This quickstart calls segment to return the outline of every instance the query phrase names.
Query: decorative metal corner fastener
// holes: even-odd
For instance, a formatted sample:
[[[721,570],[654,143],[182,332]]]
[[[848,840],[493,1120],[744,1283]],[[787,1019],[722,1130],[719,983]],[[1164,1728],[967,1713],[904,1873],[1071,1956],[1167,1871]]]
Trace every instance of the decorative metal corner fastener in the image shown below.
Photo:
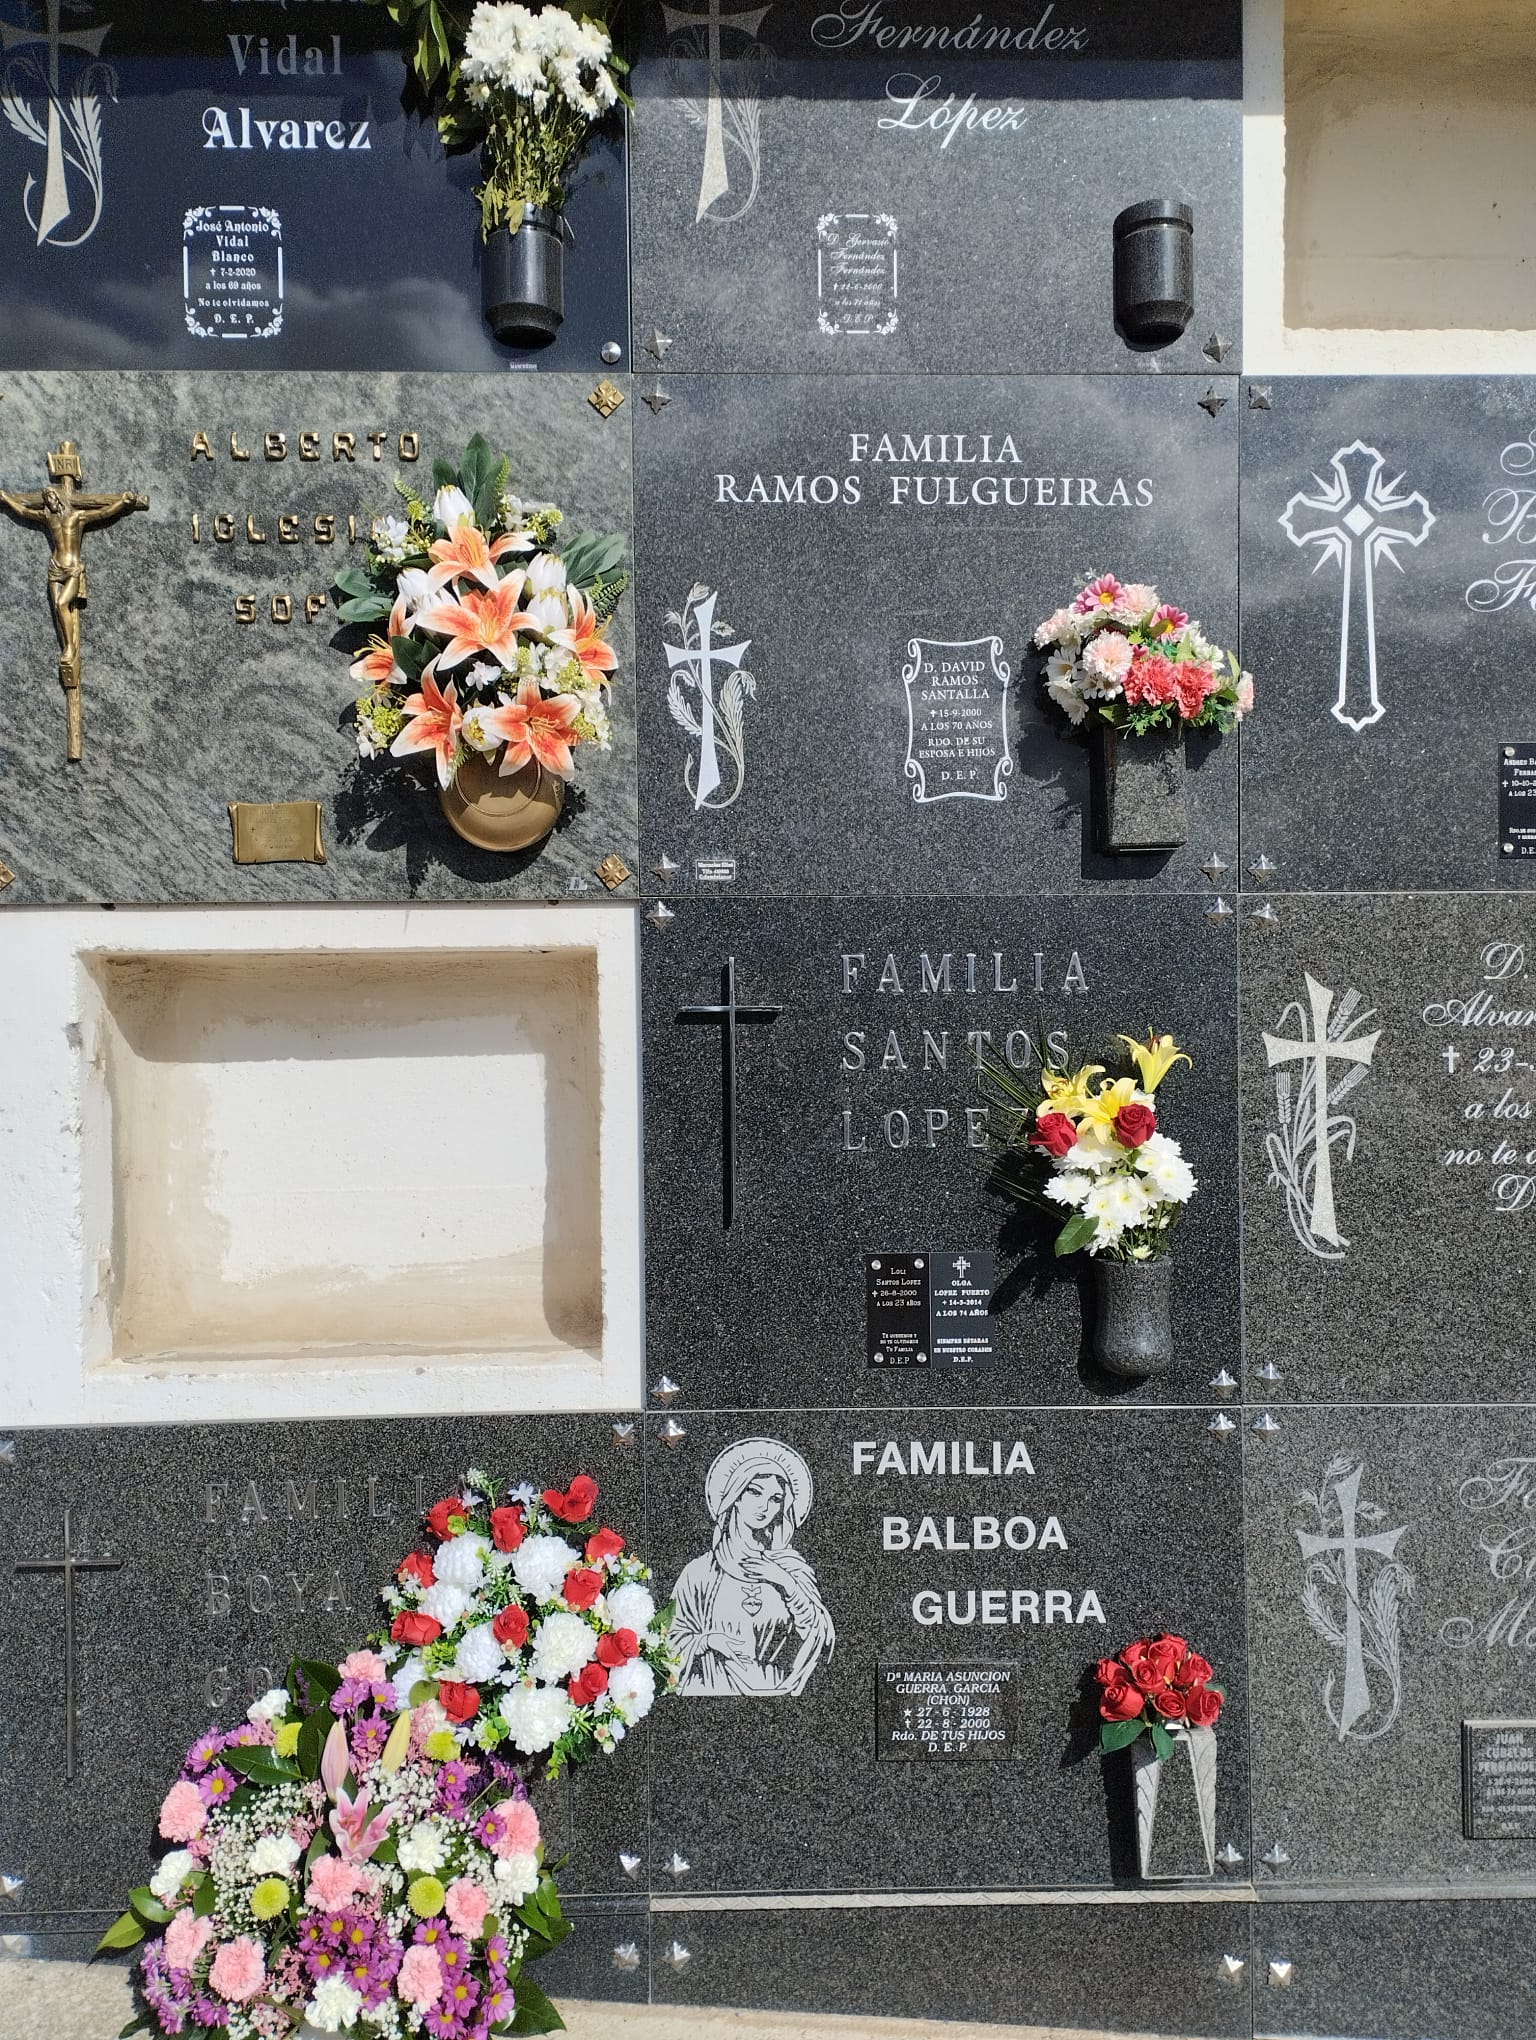
[[[1211,386],[1198,401],[1200,408],[1204,409],[1212,419],[1216,418],[1229,400],[1215,391]]]
[[[664,1952],[661,1958],[663,1962],[679,1971],[691,1961],[691,1951],[680,1940],[673,1940]]]
[[[322,834],[322,808],[318,800],[277,803],[230,802],[228,806],[233,838],[233,859],[238,865],[283,862],[326,863]]]
[[[650,1393],[657,1400],[667,1404],[673,1401],[682,1393],[682,1386],[664,1373],[652,1387]]]
[[[1261,1858],[1262,1863],[1269,1868],[1276,1869],[1284,1867],[1289,1864],[1290,1858],[1282,1843],[1276,1839]]]
[[[589,394],[588,403],[605,419],[610,418],[625,401],[625,393],[605,376]]]
[[[1214,849],[1200,869],[1214,884],[1230,869],[1229,865]]]
[[[616,1420],[611,1427],[612,1436],[616,1444],[622,1447],[632,1444],[636,1430],[635,1422],[626,1420]]]
[[[673,344],[672,337],[666,334],[657,326],[653,326],[651,333],[644,343],[645,349],[658,363],[664,361],[667,353]]]
[[[1290,1988],[1295,1980],[1295,1968],[1293,1962],[1286,1958],[1271,1958],[1268,1962],[1268,1983],[1271,1988]]]
[[[629,1971],[638,1970],[641,1962],[641,1952],[636,1942],[631,1941],[614,1946],[612,1960],[614,1968]]]
[[[1250,875],[1261,880],[1269,879],[1277,870],[1278,865],[1261,852],[1257,859],[1248,868]]]
[[[1232,1872],[1241,1868],[1246,1859],[1244,1854],[1229,1839],[1216,1854],[1216,1862],[1221,1869],[1227,1872]]]
[[[1224,1367],[1210,1381],[1208,1385],[1213,1392],[1227,1398],[1236,1391],[1239,1385],[1238,1380]]]
[[[1207,918],[1219,921],[1234,917],[1234,910],[1224,897],[1218,896],[1206,910]]]
[[[1220,1959],[1219,1969],[1222,1980],[1234,1985],[1240,1982],[1246,1970],[1246,1958],[1230,1953],[1224,1953]]]
[[[1273,904],[1266,899],[1262,904],[1255,908],[1249,918],[1253,920],[1268,924],[1277,924],[1280,918]]]
[[[1251,410],[1268,410],[1272,408],[1272,392],[1268,386],[1250,385],[1248,396],[1248,405]]]
[[[1269,1410],[1259,1412],[1249,1427],[1251,1432],[1262,1439],[1268,1440],[1278,1435],[1282,1426]]]
[[[1201,351],[1204,356],[1218,364],[1222,363],[1231,349],[1232,343],[1218,332],[1213,332],[1203,344]]]
[[[618,1860],[625,1875],[632,1880],[636,1878],[642,1866],[643,1858],[639,1853],[622,1850],[618,1852]]]
[[[675,1879],[680,1879],[690,1873],[692,1864],[675,1849],[670,1858],[663,1866],[666,1872]]]
[[[1257,1379],[1271,1385],[1280,1383],[1283,1379],[1282,1371],[1271,1361],[1266,1361],[1257,1370]]]
[[[0,860],[0,891],[7,889],[15,880],[15,873]]]
[[[1219,1440],[1224,1441],[1235,1433],[1238,1427],[1236,1421],[1223,1411],[1218,1411],[1209,1421],[1206,1427],[1208,1432]]]
[[[616,890],[633,876],[631,870],[617,853],[609,853],[596,868],[596,874],[606,888],[611,891]]]
[[[653,874],[664,881],[670,880],[680,870],[681,866],[664,851],[650,867]]]
[[[673,400],[659,385],[644,393],[642,399],[654,415],[659,415]]]
[[[0,1439],[0,1467],[13,1468],[17,1465],[17,1447],[15,1439],[11,1438]]]
[[[26,1887],[26,1878],[18,1873],[0,1872],[0,1899],[19,1905],[21,1896]]]
[[[686,1438],[688,1434],[685,1427],[671,1417],[660,1427],[658,1435],[662,1443],[671,1450],[676,1450]]]

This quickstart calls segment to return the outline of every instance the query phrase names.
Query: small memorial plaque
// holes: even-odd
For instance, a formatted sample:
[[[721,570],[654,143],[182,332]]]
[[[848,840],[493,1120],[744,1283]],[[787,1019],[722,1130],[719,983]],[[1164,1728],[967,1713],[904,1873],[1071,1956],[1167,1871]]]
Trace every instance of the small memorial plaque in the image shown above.
[[[998,1760],[1014,1756],[1017,1727],[1017,1666],[1000,1664],[953,1663],[922,1665],[879,1665],[877,1669],[877,1757],[883,1760]]]
[[[818,328],[825,335],[884,336],[896,331],[898,286],[897,221],[888,214],[825,214],[817,223],[817,266]]]
[[[868,1365],[880,1368],[927,1367],[930,1357],[930,1257],[925,1254],[883,1254],[865,1256],[867,1316]]]
[[[707,883],[733,883],[738,875],[738,863],[735,855],[727,853],[698,854],[694,860],[694,874],[696,882]]]
[[[988,1250],[969,1250],[965,1252],[932,1256],[931,1307],[931,1353],[935,1366],[974,1367],[990,1363],[994,1356],[994,1320],[990,1313],[990,1301],[995,1282],[995,1256]]]
[[[273,338],[282,331],[284,291],[282,227],[279,212],[268,206],[210,205],[190,208],[183,222],[183,279],[186,325],[192,336],[204,339],[245,340]]]
[[[1463,1832],[1468,1840],[1536,1839],[1536,1720],[1469,1720],[1463,1722]]]
[[[1502,744],[1499,753],[1499,819],[1500,853],[1504,857],[1525,858],[1536,856],[1536,743]]]
[[[992,635],[969,640],[931,640],[913,635],[906,643],[901,676],[906,696],[908,735],[904,771],[915,802],[921,805],[951,799],[1004,802],[1015,763],[1009,744],[1007,697],[1011,668],[1002,656],[1002,638]]]

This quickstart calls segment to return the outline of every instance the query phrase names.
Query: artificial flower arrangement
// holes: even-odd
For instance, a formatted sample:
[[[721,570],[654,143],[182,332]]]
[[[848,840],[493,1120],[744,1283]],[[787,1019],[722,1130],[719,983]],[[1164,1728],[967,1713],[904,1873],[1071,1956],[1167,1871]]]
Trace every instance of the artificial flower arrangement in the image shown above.
[[[483,181],[475,189],[486,247],[483,273],[485,313],[498,338],[518,344],[541,344],[553,337],[563,319],[563,207],[572,173],[595,127],[619,105],[631,104],[619,81],[629,67],[614,49],[601,6],[578,16],[556,5],[530,9],[511,0],[478,0],[464,21],[462,6],[446,0],[380,0],[396,23],[407,31],[408,60],[427,103],[434,110],[441,139],[450,150],[479,146]]]
[[[608,692],[618,659],[606,633],[625,585],[622,538],[586,535],[561,543],[562,512],[551,504],[526,503],[508,490],[509,462],[476,433],[458,465],[436,461],[430,505],[401,480],[404,515],[375,519],[365,567],[344,570],[336,579],[343,622],[384,624],[351,666],[351,678],[366,685],[355,705],[355,735],[363,757],[431,755],[447,815],[456,826],[470,801],[495,777],[504,781],[520,775],[530,798],[541,793],[551,827],[582,744],[609,749]]]
[[[304,1659],[229,1732],[211,1728],[195,1742],[160,1808],[159,1832],[171,1847],[100,1943],[104,1950],[145,1945],[137,1971],[142,2013],[124,2032],[216,2034],[226,2040],[315,2040],[322,2034],[466,2040],[554,2031],[564,2023],[525,1968],[568,1934],[527,1781],[616,1747],[678,1675],[646,1568],[595,1515],[598,1484],[582,1474],[564,1490],[500,1486],[477,1471],[427,1513],[428,1541],[402,1561],[384,1595],[388,1626],[334,1666]]]
[[[1176,1062],[1191,1062],[1169,1036],[1151,1031],[1145,1043],[1121,1035],[1138,1074],[1107,1078],[1104,1065],[1086,1062],[1069,1071],[1042,1060],[1039,1097],[1004,1066],[989,1064],[987,1076],[1013,1114],[1007,1133],[1002,1178],[1024,1200],[1067,1214],[1054,1243],[1058,1257],[1078,1251],[1141,1262],[1168,1252],[1173,1225],[1198,1188],[1178,1142],[1159,1130],[1155,1094]]]
[[[1034,635],[1035,648],[1046,652],[1046,694],[1076,728],[1092,716],[1125,735],[1186,728],[1234,729],[1253,705],[1253,682],[1233,654],[1209,642],[1185,612],[1163,601],[1155,587],[1103,575],[1087,579],[1071,602],[1041,622]]]
[[[1212,1685],[1213,1667],[1180,1636],[1162,1634],[1129,1644],[1115,1656],[1097,1662],[1094,1675],[1102,1690],[1099,1703],[1101,1748],[1108,1753],[1128,1746],[1145,1732],[1158,1759],[1165,1760],[1175,1754],[1173,1727],[1214,1728],[1225,1696],[1222,1688]]]

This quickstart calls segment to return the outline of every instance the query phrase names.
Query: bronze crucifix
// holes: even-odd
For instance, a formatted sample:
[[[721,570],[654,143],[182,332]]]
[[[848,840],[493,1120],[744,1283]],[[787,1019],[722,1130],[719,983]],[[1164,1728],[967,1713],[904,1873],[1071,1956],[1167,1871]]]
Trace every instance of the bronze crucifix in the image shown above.
[[[81,547],[84,533],[128,513],[149,509],[149,497],[138,493],[93,494],[76,491],[81,477],[81,460],[76,442],[66,439],[47,458],[50,487],[21,495],[0,489],[0,504],[20,521],[43,528],[50,538],[52,550],[48,570],[48,591],[60,650],[58,669],[67,704],[67,757],[72,763],[82,757],[81,632],[79,612],[87,598],[87,582]]]

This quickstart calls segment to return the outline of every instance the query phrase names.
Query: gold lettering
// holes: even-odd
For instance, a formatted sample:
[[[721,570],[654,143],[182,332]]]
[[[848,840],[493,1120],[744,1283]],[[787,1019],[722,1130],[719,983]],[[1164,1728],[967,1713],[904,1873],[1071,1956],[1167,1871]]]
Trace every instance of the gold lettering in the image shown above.
[[[236,620],[243,624],[253,624],[255,619],[255,598],[252,594],[236,597],[234,607]]]
[[[279,516],[279,543],[294,544],[300,542],[299,518],[296,513],[284,513]]]
[[[267,542],[267,534],[256,529],[253,514],[248,514],[246,521],[247,538],[250,543],[257,544]]]
[[[315,515],[314,524],[315,537],[318,544],[332,544],[335,538],[335,518],[333,514],[324,513]]]
[[[264,457],[270,462],[278,462],[284,460],[287,454],[286,434],[281,431],[267,431],[264,436]]]
[[[201,535],[199,514],[194,512],[191,519],[194,544],[200,543]]]
[[[399,457],[402,461],[413,462],[419,458],[420,450],[420,436],[416,431],[400,433],[398,447]]]
[[[232,430],[230,436],[231,457],[237,461],[248,461],[251,456],[249,451],[240,447],[236,432]]]
[[[293,620],[293,607],[292,598],[285,594],[276,594],[271,597],[271,618],[276,623],[287,623]]]
[[[318,461],[321,457],[319,434],[314,431],[301,431],[299,438],[300,459],[304,461]]]
[[[214,463],[214,457],[208,436],[205,431],[200,430],[194,435],[191,445],[190,460],[195,461],[202,458]]]
[[[373,460],[379,463],[382,459],[382,447],[387,437],[387,433],[380,431],[376,431],[365,434],[373,448]]]
[[[349,461],[355,461],[355,435],[349,432],[333,432],[332,439],[333,455],[333,463],[338,462],[344,457]]]
[[[233,542],[235,535],[235,523],[232,513],[215,513],[213,528],[216,542],[227,543]]]
[[[322,610],[328,606],[328,596],[324,593],[310,593],[305,600],[305,619],[307,623],[312,623]]]
[[[348,528],[349,542],[355,543],[357,539],[357,528],[355,515],[348,514]]]

